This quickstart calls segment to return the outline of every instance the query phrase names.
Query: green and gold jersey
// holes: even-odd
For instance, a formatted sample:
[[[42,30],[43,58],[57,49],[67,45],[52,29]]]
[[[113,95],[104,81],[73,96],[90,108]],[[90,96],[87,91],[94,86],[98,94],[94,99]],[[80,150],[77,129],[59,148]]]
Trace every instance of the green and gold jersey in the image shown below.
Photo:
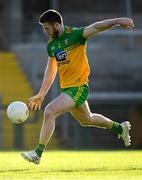
[[[65,30],[64,31],[60,37],[57,37],[49,41],[47,47],[48,55],[50,56],[50,60],[52,60],[52,58],[56,58],[58,69],[59,76],[60,80],[60,84],[61,88],[74,87],[83,85],[88,83],[88,77],[90,73],[90,69],[86,53],[86,40],[83,36],[83,34],[84,28],[74,28],[65,26]]]

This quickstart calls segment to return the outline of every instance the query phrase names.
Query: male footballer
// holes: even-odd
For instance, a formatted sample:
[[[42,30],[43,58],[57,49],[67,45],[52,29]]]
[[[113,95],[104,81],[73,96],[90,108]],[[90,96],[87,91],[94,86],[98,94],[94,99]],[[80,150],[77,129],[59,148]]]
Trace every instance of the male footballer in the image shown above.
[[[56,118],[61,115],[69,111],[82,126],[91,126],[101,128],[109,129],[118,134],[118,137],[123,139],[125,146],[129,146],[131,141],[129,133],[130,127],[130,123],[127,121],[125,121],[120,124],[100,114],[95,113],[90,111],[90,109],[87,100],[89,96],[89,86],[88,86],[90,70],[86,52],[86,43],[87,39],[102,31],[108,30],[116,26],[120,26],[127,29],[130,29],[134,27],[133,20],[125,17],[119,18],[110,19],[93,23],[88,26],[79,28],[64,26],[63,21],[61,14],[54,10],[50,9],[44,12],[39,18],[39,22],[43,29],[49,36],[49,41],[47,45],[47,50],[49,58],[46,69],[45,69],[43,81],[40,89],[37,95],[34,96],[29,99],[29,108],[32,110],[40,110],[42,102],[43,102],[45,97],[54,81],[55,77],[58,71],[59,76],[61,91],[60,95],[58,96],[51,102],[45,107],[43,119],[43,123],[41,128],[39,142],[37,146],[33,151],[25,152],[21,153],[22,157],[30,162],[37,164],[39,164],[42,155],[53,133],[55,128]]]

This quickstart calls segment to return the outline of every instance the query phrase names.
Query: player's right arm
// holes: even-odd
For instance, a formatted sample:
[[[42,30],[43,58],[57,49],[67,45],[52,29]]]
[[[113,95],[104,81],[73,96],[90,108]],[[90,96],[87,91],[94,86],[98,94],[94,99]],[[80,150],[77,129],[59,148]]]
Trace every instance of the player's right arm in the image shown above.
[[[54,58],[50,58],[48,61],[47,66],[44,73],[44,77],[43,80],[42,85],[39,92],[42,96],[45,96],[53,83],[57,73],[57,63],[55,58],[53,57]]]
[[[33,109],[36,110],[41,108],[41,105],[43,101],[45,96],[49,90],[54,81],[55,78],[57,73],[57,63],[55,58],[53,57],[51,58],[49,58],[44,74],[44,76],[42,84],[40,90],[38,94],[30,98],[29,99],[29,103],[28,105],[31,110]]]

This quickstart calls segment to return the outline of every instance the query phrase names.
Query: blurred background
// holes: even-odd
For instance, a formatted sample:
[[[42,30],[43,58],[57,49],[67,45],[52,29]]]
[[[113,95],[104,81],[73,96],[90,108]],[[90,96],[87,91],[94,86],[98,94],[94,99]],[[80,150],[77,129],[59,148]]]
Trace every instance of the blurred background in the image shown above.
[[[38,23],[39,16],[45,11],[51,8],[55,9],[61,13],[66,25],[79,27],[88,25],[94,22],[110,18],[121,17],[126,16],[134,19],[135,26],[135,30],[127,30],[118,27],[108,31],[99,34],[88,40],[88,56],[91,69],[90,80],[90,84],[91,95],[89,99],[90,109],[94,112],[100,113],[116,121],[121,122],[128,119],[132,125],[131,135],[132,137],[132,144],[131,148],[142,148],[142,135],[141,131],[142,123],[142,28],[142,0],[86,0],[88,1],[76,0],[69,1],[63,0],[42,0],[38,1],[30,0],[0,0],[0,149],[33,149],[38,142],[39,135],[44,107],[48,103],[60,93],[59,83],[57,77],[54,84],[45,99],[41,112],[30,112],[30,118],[23,124],[19,125],[15,125],[10,122],[6,115],[6,108],[11,102],[17,100],[27,102],[28,98],[37,93],[41,85],[48,57],[46,49],[48,38],[42,31],[42,27]],[[56,122],[56,129],[47,149],[79,149],[108,148],[119,149],[124,148],[123,142],[117,140],[117,136],[110,131],[89,127],[81,127],[69,113],[58,118]]]

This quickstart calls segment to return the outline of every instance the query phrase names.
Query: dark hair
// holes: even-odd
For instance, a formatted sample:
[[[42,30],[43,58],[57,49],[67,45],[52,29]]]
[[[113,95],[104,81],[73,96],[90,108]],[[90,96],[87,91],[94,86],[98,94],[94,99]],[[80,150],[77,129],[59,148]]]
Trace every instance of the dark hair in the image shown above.
[[[59,12],[55,11],[57,10],[50,9],[49,10],[44,12],[40,17],[39,19],[39,23],[42,24],[46,22],[53,24],[53,23],[57,22],[61,24],[63,23],[62,17]]]

